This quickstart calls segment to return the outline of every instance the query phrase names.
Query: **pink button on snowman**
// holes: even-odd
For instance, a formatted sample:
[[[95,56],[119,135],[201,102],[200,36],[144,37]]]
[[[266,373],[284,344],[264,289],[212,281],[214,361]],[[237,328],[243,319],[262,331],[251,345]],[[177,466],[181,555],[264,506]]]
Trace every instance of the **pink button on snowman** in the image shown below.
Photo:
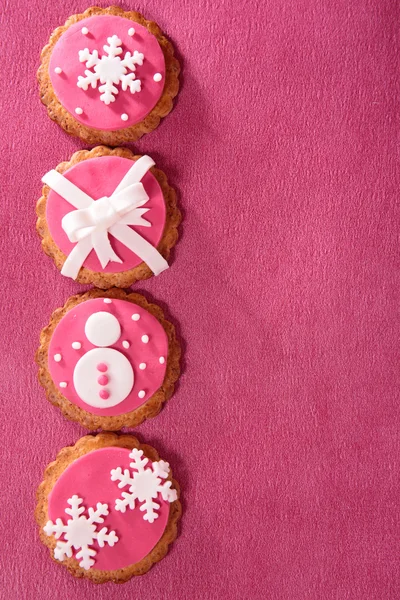
[[[84,402],[92,407],[103,408],[110,408],[119,404],[129,395],[134,384],[134,372],[130,362],[120,351],[109,347],[117,343],[121,336],[121,328],[118,319],[108,312],[100,311],[93,314],[87,319],[84,330],[86,337],[96,348],[90,350],[78,360],[73,373],[73,382],[77,393]]]

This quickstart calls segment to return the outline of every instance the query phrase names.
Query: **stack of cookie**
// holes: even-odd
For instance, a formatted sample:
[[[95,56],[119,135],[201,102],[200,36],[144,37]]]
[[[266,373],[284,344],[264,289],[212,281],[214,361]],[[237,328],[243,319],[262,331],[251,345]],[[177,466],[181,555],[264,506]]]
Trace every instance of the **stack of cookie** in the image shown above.
[[[39,379],[49,399],[67,417],[90,429],[102,429],[108,432],[82,437],[74,446],[62,449],[54,462],[47,467],[39,489],[36,515],[42,542],[49,547],[52,558],[78,577],[84,576],[96,582],[123,582],[146,571],[164,556],[176,535],[181,509],[178,484],[172,477],[170,466],[150,446],[142,445],[132,435],[108,433],[140,424],[144,419],[156,416],[173,391],[180,372],[180,346],[174,328],[157,305],[149,303],[142,295],[123,290],[138,281],[161,273],[167,268],[170,251],[177,241],[181,217],[173,188],[149,156],[139,156],[117,145],[134,141],[154,129],[171,110],[179,85],[179,65],[171,45],[155,23],[147,21],[139,14],[114,7],[103,9],[95,7],[72,17],[54,31],[43,51],[38,76],[41,99],[50,117],[69,133],[96,147],[78,152],[43,176],[44,189],[37,206],[37,228],[44,252],[51,257],[63,276],[95,286],[92,290],[69,298],[63,307],[56,309],[41,334],[36,360],[39,366]]]

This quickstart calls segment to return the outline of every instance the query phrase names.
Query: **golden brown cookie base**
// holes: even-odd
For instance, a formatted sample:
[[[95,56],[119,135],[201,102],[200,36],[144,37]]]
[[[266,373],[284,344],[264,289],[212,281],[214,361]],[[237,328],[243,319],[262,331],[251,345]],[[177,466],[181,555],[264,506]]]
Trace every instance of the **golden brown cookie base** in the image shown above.
[[[53,405],[57,406],[68,419],[79,422],[83,426],[89,429],[99,429],[116,431],[124,427],[135,427],[146,419],[155,417],[161,409],[163,403],[172,396],[175,383],[178,379],[180,374],[180,368],[179,364],[181,353],[180,345],[176,338],[174,326],[164,318],[163,311],[157,305],[148,303],[144,296],[134,293],[129,293],[115,288],[105,291],[94,289],[87,292],[70,297],[63,308],[57,309],[52,315],[49,325],[43,329],[40,335],[40,345],[35,358],[39,368],[38,377],[39,381],[44,388],[48,399]],[[56,327],[65,314],[75,306],[82,302],[95,298],[109,298],[125,300],[137,304],[153,315],[163,327],[168,337],[168,353],[165,377],[161,387],[143,404],[134,410],[124,414],[112,416],[105,416],[95,415],[82,409],[65,398],[53,382],[48,367],[48,349],[51,338]]]
[[[171,250],[178,240],[178,227],[181,220],[181,213],[177,207],[175,190],[169,186],[166,175],[160,170],[153,167],[151,172],[157,180],[162,190],[166,207],[166,220],[162,237],[157,247],[161,255],[168,261]],[[150,278],[154,274],[143,261],[137,266],[129,270],[118,273],[106,273],[96,272],[82,266],[75,281],[83,284],[92,284],[99,288],[106,289],[114,286],[124,288],[128,287],[137,281]],[[50,188],[45,184],[42,191],[42,196],[38,202],[36,210],[38,217],[36,228],[42,239],[42,247],[46,254],[52,258],[57,268],[61,270],[67,257],[56,245],[50,233],[46,218],[46,207]],[[116,156],[136,161],[141,155],[134,155],[128,148],[121,148],[111,149],[104,146],[99,146],[89,151],[84,150],[75,152],[70,160],[59,164],[55,169],[61,174],[76,164],[84,160],[105,156]]]
[[[137,140],[145,134],[151,132],[159,125],[161,118],[165,117],[173,108],[173,99],[178,94],[180,65],[174,55],[173,46],[164,36],[156,23],[146,20],[140,13],[132,11],[125,11],[118,7],[112,6],[107,8],[91,7],[81,14],[73,15],[67,19],[65,25],[59,27],[51,34],[49,42],[43,49],[41,55],[41,64],[37,74],[41,101],[46,107],[50,118],[56,122],[69,134],[80,138],[89,145],[104,144],[113,146]],[[54,46],[64,32],[73,24],[94,15],[114,15],[129,19],[147,28],[149,32],[155,36],[159,43],[164,55],[166,70],[164,89],[160,100],[143,121],[129,127],[115,131],[106,131],[90,128],[78,122],[62,105],[57,98],[52,85],[49,72],[50,59]]]
[[[139,562],[119,570],[109,571],[101,571],[94,568],[87,570],[80,567],[78,561],[73,558],[68,558],[61,562],[54,558],[54,549],[56,545],[56,540],[54,536],[48,536],[44,533],[43,528],[49,519],[48,510],[48,497],[57,480],[72,462],[84,455],[92,451],[108,447],[119,447],[131,449],[136,448],[143,450],[145,456],[154,461],[160,460],[156,450],[148,445],[142,444],[133,436],[124,434],[118,435],[111,433],[102,433],[94,436],[88,435],[78,440],[75,445],[63,448],[58,454],[56,460],[48,465],[44,473],[44,479],[37,489],[37,505],[35,513],[36,520],[39,526],[39,533],[41,541],[49,548],[52,559],[58,564],[64,565],[72,575],[78,578],[85,577],[95,583],[103,583],[108,582],[123,583],[135,576],[144,574],[151,568],[153,564],[159,561],[167,554],[169,545],[177,538],[177,523],[181,515],[181,505],[178,499],[171,503],[168,522],[161,538],[148,555]],[[171,471],[168,479],[172,480],[172,489],[176,489],[179,498],[179,485],[172,477]]]

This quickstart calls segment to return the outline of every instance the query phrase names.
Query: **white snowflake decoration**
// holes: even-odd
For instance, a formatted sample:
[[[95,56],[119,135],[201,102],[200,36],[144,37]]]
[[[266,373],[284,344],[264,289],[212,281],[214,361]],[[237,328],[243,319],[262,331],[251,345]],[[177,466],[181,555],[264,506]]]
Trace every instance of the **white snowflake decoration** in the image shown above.
[[[123,471],[120,467],[111,470],[111,481],[119,481],[118,488],[129,486],[129,492],[122,492],[122,498],[116,500],[115,510],[125,513],[127,505],[133,511],[137,499],[141,503],[140,510],[144,512],[143,519],[151,523],[158,518],[158,514],[154,511],[161,507],[155,501],[160,493],[164,501],[172,502],[177,499],[177,490],[171,489],[172,481],[164,481],[162,484],[162,479],[166,479],[169,474],[169,464],[164,461],[153,462],[151,468],[145,468],[148,460],[145,456],[143,459],[143,450],[133,449],[129,456],[134,460],[129,465],[135,471],[131,473],[128,468]]]
[[[91,53],[87,47],[79,52],[79,60],[86,63],[85,77],[79,75],[77,86],[86,91],[90,85],[92,88],[96,88],[99,81],[101,84],[98,89],[101,94],[99,99],[107,105],[115,101],[115,96],[118,92],[117,86],[120,82],[123,91],[129,89],[132,94],[141,91],[141,81],[135,77],[136,64],[142,66],[144,55],[135,50],[133,54],[126,52],[122,61],[119,55],[122,54],[121,41],[116,34],[106,39],[109,45],[104,45],[103,49],[107,53],[100,58],[97,49]],[[93,71],[89,70],[93,67]],[[131,72],[127,73],[129,69]]]
[[[54,552],[54,556],[57,560],[62,561],[67,557],[72,558],[72,548],[80,551],[76,554],[76,558],[80,560],[79,565],[87,571],[96,562],[92,559],[96,555],[97,551],[90,547],[96,539],[101,549],[106,543],[112,547],[119,540],[114,530],[110,531],[104,526],[99,532],[96,525],[104,522],[103,516],[109,515],[108,504],[97,503],[96,510],[91,507],[88,510],[88,518],[82,514],[86,510],[84,506],[80,506],[84,501],[76,495],[74,495],[67,501],[71,508],[65,508],[65,512],[72,517],[65,526],[61,518],[57,518],[55,523],[49,520],[43,530],[48,536],[54,535],[57,540],[64,534],[64,541],[58,541]]]

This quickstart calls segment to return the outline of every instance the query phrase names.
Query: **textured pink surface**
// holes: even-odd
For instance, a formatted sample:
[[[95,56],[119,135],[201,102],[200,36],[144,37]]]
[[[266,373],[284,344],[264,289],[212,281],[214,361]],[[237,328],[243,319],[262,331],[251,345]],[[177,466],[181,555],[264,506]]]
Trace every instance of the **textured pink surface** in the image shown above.
[[[69,169],[64,173],[64,177],[73,183],[95,200],[111,195],[134,163],[130,160],[114,156],[105,156],[80,162]],[[141,181],[149,197],[149,199],[144,207],[149,211],[142,216],[150,223],[151,227],[138,226],[132,228],[154,246],[158,244],[162,236],[165,223],[166,206],[160,186],[153,174],[148,171]],[[65,254],[69,254],[76,244],[70,242],[61,224],[61,219],[75,208],[52,189],[50,190],[46,210],[46,216],[50,232],[54,241]],[[141,264],[142,260],[129,250],[123,243],[111,236],[110,240],[114,251],[123,262],[109,262],[103,270],[96,254],[93,249],[85,261],[84,266],[94,271],[112,273],[124,271]]]
[[[111,470],[119,467],[123,470],[131,470],[129,454],[129,450],[122,448],[111,448],[89,453],[73,463],[62,475],[51,492],[49,503],[49,516],[54,523],[60,517],[65,524],[69,517],[64,511],[68,506],[67,500],[75,494],[82,498],[85,508],[95,507],[99,501],[108,504],[109,513],[104,519],[104,525],[99,525],[99,529],[105,526],[110,530],[115,530],[119,540],[113,547],[106,545],[101,549],[96,542],[93,546],[97,553],[95,559],[95,568],[102,570],[109,570],[122,568],[139,561],[147,555],[160,539],[168,522],[169,508],[169,503],[163,500],[160,494],[155,502],[160,505],[156,512],[158,516],[152,524],[143,519],[144,513],[140,510],[141,502],[136,500],[136,506],[134,510],[128,508],[125,513],[115,510],[115,500],[122,497],[122,492],[129,492],[129,486],[122,488],[118,488],[118,481],[111,481]],[[151,469],[151,461],[145,467]]]
[[[160,364],[159,359],[162,355],[166,359],[168,352],[168,340],[164,329],[153,315],[135,304],[114,299],[112,303],[106,303],[101,299],[95,299],[80,304],[66,313],[54,332],[49,347],[49,359],[48,363],[51,377],[62,394],[71,402],[93,414],[106,416],[122,414],[133,410],[141,405],[159,389],[165,377],[166,364]],[[80,398],[75,389],[73,381],[73,373],[77,363],[85,354],[96,347],[85,336],[85,325],[88,318],[98,311],[109,313],[118,318],[121,328],[121,336],[111,348],[120,352],[129,360],[134,372],[134,384],[130,393],[123,401],[110,408],[97,408],[89,405]],[[113,379],[117,374],[110,365],[107,374]],[[81,348],[77,350],[72,348],[73,341],[81,342]],[[149,342],[144,344],[141,340],[142,335],[149,335]],[[134,313],[142,315],[138,321],[133,321],[131,317]],[[63,357],[59,363],[54,360],[54,356],[59,353]],[[144,399],[139,399],[138,394],[142,390],[147,393]],[[123,347],[122,341],[127,341],[131,344],[128,350]],[[60,381],[67,383],[67,388],[61,389],[59,385]],[[139,363],[146,363],[146,370],[139,369]],[[95,375],[102,370],[100,362]],[[95,378],[93,378],[93,388],[96,389]]]
[[[46,549],[39,544],[33,516],[36,489],[44,468],[61,447],[75,441],[85,430],[67,420],[43,398],[33,361],[39,333],[53,309],[81,287],[64,279],[41,250],[34,229],[34,207],[41,190],[40,177],[83,145],[63,133],[47,117],[38,100],[34,75],[40,49],[52,28],[87,5],[80,1],[16,3],[2,0],[2,157],[1,249],[3,280],[1,301],[2,461],[0,585],[4,597],[51,600],[55,597],[96,599],[261,600],[396,600],[400,597],[399,550],[399,424],[399,214],[400,6],[393,0],[286,0],[197,2],[188,0],[138,2],[136,7],[158,22],[175,43],[184,64],[183,86],[174,110],[157,130],[136,144],[137,151],[150,153],[178,188],[185,217],[171,270],[134,287],[167,307],[185,343],[184,373],[177,392],[159,416],[138,429],[139,438],[157,446],[182,486],[184,510],[180,537],[167,557],[146,576],[119,587],[108,584],[101,588],[72,578],[50,560]]]
[[[52,83],[57,96],[65,108],[81,123],[99,129],[113,130],[132,125],[142,120],[156,104],[163,91],[165,76],[165,60],[157,39],[144,27],[129,20],[114,16],[107,15],[86,19],[71,26],[58,41],[52,53],[50,64],[50,71]],[[123,91],[120,84],[116,86],[118,90],[115,101],[108,106],[100,100],[99,82],[95,90],[90,85],[87,91],[77,87],[78,76],[85,77],[86,64],[79,61],[79,51],[88,48],[90,52],[97,50],[100,58],[106,54],[102,47],[107,44],[107,38],[117,34],[122,43],[121,61],[128,50],[132,56],[136,50],[144,55],[143,66],[136,65],[136,78],[141,80],[141,91],[132,95],[129,91]],[[156,72],[162,75],[162,82],[155,82],[153,77]],[[83,108],[83,115],[75,115],[75,107]],[[127,32],[134,25],[135,33],[132,38]],[[90,32],[86,35],[82,35],[82,29],[85,25]],[[58,67],[62,68],[62,74],[56,74],[54,69]],[[121,114],[127,114],[128,118],[124,123],[121,119]],[[127,74],[132,72],[127,69]]]

